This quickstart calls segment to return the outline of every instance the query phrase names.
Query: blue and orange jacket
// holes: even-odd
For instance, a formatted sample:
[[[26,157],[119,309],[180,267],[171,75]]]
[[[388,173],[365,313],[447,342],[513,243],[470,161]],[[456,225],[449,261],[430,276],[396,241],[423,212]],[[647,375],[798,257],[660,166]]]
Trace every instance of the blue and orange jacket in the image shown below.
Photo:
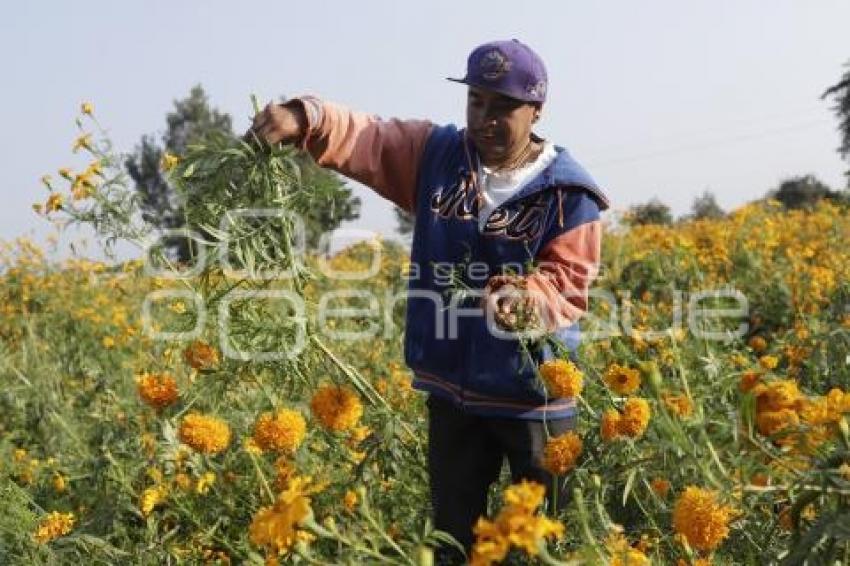
[[[601,235],[600,211],[608,207],[608,200],[589,175],[562,147],[553,163],[490,214],[482,230],[478,225],[479,196],[475,176],[479,166],[474,146],[455,125],[437,126],[427,121],[384,120],[308,96],[287,103],[303,105],[309,126],[301,145],[320,164],[363,183],[415,216],[405,331],[405,361],[415,374],[414,387],[451,400],[471,414],[530,419],[570,418],[575,412],[575,399],[548,399],[534,368],[547,354],[543,351],[524,351],[517,339],[495,335],[489,328],[478,301],[489,277],[509,272],[522,275],[546,328],[572,352],[579,346],[578,320],[587,308],[587,291],[599,268]],[[460,283],[473,297],[459,300],[454,291]]]

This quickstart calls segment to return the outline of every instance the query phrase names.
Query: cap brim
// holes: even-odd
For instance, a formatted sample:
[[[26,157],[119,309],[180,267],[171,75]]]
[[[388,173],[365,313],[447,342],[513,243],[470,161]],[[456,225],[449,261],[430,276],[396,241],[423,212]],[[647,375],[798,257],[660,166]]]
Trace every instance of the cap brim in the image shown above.
[[[447,77],[446,80],[459,83],[465,84],[469,84],[467,80],[465,78],[463,79],[454,78],[450,77]]]

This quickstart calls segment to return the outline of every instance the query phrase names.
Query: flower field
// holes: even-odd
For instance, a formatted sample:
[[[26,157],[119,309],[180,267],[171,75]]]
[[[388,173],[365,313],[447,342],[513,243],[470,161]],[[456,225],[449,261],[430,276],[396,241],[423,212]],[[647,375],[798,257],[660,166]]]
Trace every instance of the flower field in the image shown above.
[[[409,268],[404,247],[391,242],[363,242],[327,258],[297,251],[296,224],[280,217],[222,223],[232,210],[275,207],[298,213],[323,198],[302,188],[288,150],[222,141],[164,161],[177,188],[190,196],[187,217],[204,242],[229,242],[194,268],[150,252],[147,259],[108,264],[78,259],[50,263],[43,251],[24,239],[3,246],[0,273],[0,564],[433,564],[432,548],[447,538],[430,527],[427,467],[427,415],[422,394],[413,390],[402,359],[403,300],[382,309],[369,307],[370,298],[403,297]],[[542,485],[510,484],[508,471],[493,489],[490,512],[478,522],[472,564],[850,564],[850,448],[850,221],[845,210],[826,203],[810,211],[788,211],[769,201],[738,208],[725,219],[687,222],[671,226],[611,227],[604,242],[604,270],[596,284],[577,366],[565,359],[541,364],[539,376],[552,396],[580,396],[578,430],[549,439],[544,464],[565,482],[571,497],[544,515]],[[120,160],[98,132],[89,106],[82,109],[80,138],[73,146],[86,160],[79,172],[63,168],[58,181],[45,178],[47,193],[37,211],[49,218],[89,224],[104,237],[143,243],[149,237],[120,169]],[[329,295],[339,311],[320,317]],[[287,277],[261,277],[265,270],[286,269]]]

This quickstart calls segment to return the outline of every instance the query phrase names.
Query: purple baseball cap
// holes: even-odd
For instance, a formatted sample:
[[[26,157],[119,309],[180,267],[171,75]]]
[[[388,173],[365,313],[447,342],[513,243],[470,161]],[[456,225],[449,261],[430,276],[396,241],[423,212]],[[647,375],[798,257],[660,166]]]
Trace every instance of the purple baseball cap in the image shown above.
[[[548,79],[543,61],[531,48],[517,40],[509,40],[489,42],[475,48],[468,58],[466,75],[463,79],[449,78],[448,80],[462,83],[498,93],[526,102],[544,103],[546,98]]]

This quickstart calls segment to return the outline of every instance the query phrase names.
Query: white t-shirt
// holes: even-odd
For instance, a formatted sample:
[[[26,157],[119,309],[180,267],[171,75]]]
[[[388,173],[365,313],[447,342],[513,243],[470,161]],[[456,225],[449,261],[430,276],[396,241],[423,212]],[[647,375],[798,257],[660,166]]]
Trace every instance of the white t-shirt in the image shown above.
[[[497,207],[507,200],[546,168],[558,156],[553,143],[547,141],[538,157],[532,162],[520,168],[504,171],[495,172],[483,165],[479,170],[479,180],[483,195],[482,207],[479,211],[479,231],[482,231],[489,217]]]

